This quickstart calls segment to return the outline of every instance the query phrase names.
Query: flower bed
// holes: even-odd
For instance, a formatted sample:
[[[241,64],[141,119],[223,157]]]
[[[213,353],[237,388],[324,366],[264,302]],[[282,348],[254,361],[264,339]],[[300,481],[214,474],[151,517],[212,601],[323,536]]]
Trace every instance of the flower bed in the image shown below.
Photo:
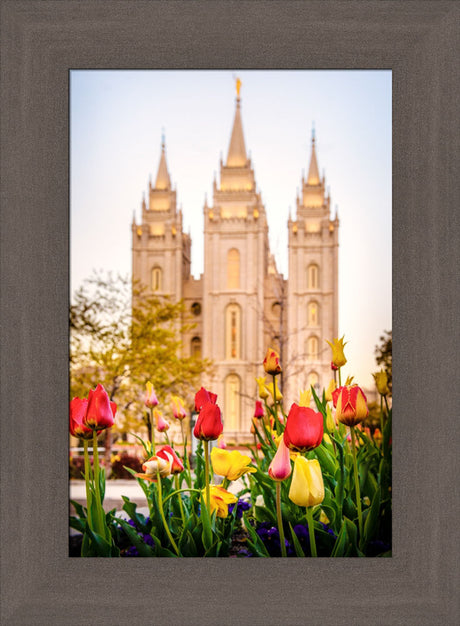
[[[105,475],[97,454],[97,436],[114,423],[116,408],[100,385],[85,399],[74,399],[70,406],[70,432],[84,439],[84,475],[86,483],[86,507],[73,502],[77,515],[71,517],[71,526],[81,533],[81,539],[72,539],[71,555],[137,557],[167,556],[172,557],[298,557],[391,556],[391,413],[387,401],[388,389],[383,371],[375,376],[381,399],[380,429],[372,431],[362,425],[368,414],[367,400],[360,387],[349,380],[341,384],[340,369],[345,363],[343,339],[332,342],[332,369],[337,372],[338,386],[333,380],[320,398],[312,388],[301,393],[298,402],[293,402],[287,414],[283,411],[281,394],[276,378],[281,371],[280,359],[274,350],[269,350],[264,361],[265,377],[257,378],[260,399],[256,402],[253,421],[254,445],[247,446],[247,453],[227,449],[222,438],[223,424],[216,395],[202,387],[195,395],[195,409],[199,413],[193,434],[199,441],[194,469],[192,473],[184,431],[182,445],[169,446],[166,423],[157,409],[158,402],[151,384],[147,384],[145,403],[150,412],[152,427],[165,434],[166,444],[161,446],[138,439],[145,451],[141,468],[120,457],[118,471],[135,477],[147,500],[149,513],[145,516],[139,513],[135,503],[124,497],[123,509],[128,519],[121,519],[114,511],[104,512]],[[174,395],[172,401],[175,418],[182,421],[186,415],[183,402]],[[222,485],[210,484],[213,474],[223,477]],[[95,461],[91,467],[88,446],[91,440]],[[209,441],[218,439],[218,446],[209,451]],[[229,490],[231,484],[242,484],[235,494],[235,487]]]

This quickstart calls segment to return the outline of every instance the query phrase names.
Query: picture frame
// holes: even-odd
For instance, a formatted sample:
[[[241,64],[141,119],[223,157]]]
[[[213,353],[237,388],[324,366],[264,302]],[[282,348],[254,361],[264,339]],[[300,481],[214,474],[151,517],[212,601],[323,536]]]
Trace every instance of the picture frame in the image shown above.
[[[218,623],[258,625],[299,624],[456,624],[458,619],[458,533],[456,521],[460,508],[456,498],[458,413],[453,375],[457,368],[455,296],[458,292],[458,209],[454,203],[458,133],[458,84],[451,81],[456,75],[459,7],[454,2],[303,2],[231,1],[48,2],[6,1],[2,3],[2,299],[2,421],[2,624],[78,624],[111,624],[214,625]],[[394,462],[393,557],[389,559],[272,559],[268,568],[257,559],[125,559],[73,559],[68,557],[68,389],[69,219],[69,69],[174,68],[391,69],[393,74],[393,407],[393,454]],[[357,315],[362,291],[357,284]]]

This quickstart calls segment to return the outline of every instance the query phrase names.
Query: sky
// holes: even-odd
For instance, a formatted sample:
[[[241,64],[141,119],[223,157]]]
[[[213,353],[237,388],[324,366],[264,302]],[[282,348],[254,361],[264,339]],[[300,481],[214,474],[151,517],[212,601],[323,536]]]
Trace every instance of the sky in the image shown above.
[[[184,230],[192,236],[192,272],[197,278],[203,270],[203,207],[206,196],[211,205],[213,177],[218,174],[220,157],[226,159],[235,110],[235,78],[241,78],[241,109],[246,148],[250,155],[268,219],[270,243],[279,270],[288,278],[287,223],[290,210],[295,218],[295,200],[303,172],[308,172],[312,131],[314,126],[320,175],[325,174],[331,197],[332,218],[337,208],[339,220],[339,336],[345,334],[347,363],[342,370],[364,387],[374,387],[371,372],[376,371],[374,348],[383,332],[392,328],[391,276],[392,154],[391,71],[381,70],[236,70],[119,70],[71,70],[70,77],[70,273],[71,293],[97,269],[131,276],[131,225],[134,214],[140,223],[142,195],[147,192],[149,177],[155,182],[164,132],[168,170],[183,213]]]

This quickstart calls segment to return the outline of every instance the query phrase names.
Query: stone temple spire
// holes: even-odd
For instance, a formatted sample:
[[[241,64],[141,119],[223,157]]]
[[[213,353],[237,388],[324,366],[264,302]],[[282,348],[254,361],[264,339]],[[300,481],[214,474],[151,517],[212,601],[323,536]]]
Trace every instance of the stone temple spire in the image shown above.
[[[163,132],[162,137],[162,149],[158,170],[154,189],[158,190],[168,190],[171,186],[169,174],[166,162],[165,149],[165,138]]]
[[[317,161],[315,145],[315,132],[313,127],[312,134],[312,147],[311,156],[308,174],[307,181],[307,185],[318,185],[320,182],[319,170]]]
[[[236,87],[237,91],[235,116],[233,126],[226,164],[227,167],[245,167],[247,163],[247,158],[244,138],[242,125],[240,104],[241,100],[240,95],[241,81],[237,78]]]

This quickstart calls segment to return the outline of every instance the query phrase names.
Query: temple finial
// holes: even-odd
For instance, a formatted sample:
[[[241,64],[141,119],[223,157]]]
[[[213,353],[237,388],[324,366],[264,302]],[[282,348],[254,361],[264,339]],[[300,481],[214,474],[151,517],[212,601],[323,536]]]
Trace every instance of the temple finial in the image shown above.
[[[237,76],[236,81],[236,88],[237,98],[239,101],[240,97],[240,92],[242,83],[240,79]]]

